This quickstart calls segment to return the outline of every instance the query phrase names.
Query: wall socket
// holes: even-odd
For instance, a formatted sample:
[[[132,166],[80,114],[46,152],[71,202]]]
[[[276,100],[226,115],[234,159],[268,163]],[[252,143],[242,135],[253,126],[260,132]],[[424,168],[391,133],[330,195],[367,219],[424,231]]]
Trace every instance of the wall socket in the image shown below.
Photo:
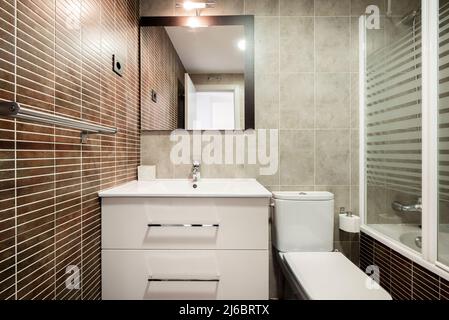
[[[157,103],[157,95],[156,91],[152,90],[151,91],[151,98],[153,102]]]
[[[121,77],[123,76],[124,68],[125,66],[123,61],[118,55],[114,54],[112,59],[113,61],[113,71],[118,75]]]

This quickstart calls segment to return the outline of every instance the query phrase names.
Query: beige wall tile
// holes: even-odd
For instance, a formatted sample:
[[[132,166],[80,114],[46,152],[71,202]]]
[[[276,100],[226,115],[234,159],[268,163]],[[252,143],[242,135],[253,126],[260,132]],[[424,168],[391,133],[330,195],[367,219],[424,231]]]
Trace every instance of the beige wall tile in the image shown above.
[[[255,94],[256,116],[256,128],[261,129],[275,129],[279,128],[279,74],[261,74],[255,76]]]
[[[315,16],[350,16],[350,0],[315,0]]]
[[[358,17],[366,12],[366,8],[370,5],[375,5],[379,7],[381,14],[385,14],[386,8],[385,4],[386,0],[351,0],[351,14],[352,16],[356,16]]]
[[[140,16],[170,16],[174,15],[175,11],[175,7],[176,1],[174,0],[166,0],[162,1],[158,0],[141,0],[140,3]]]
[[[280,191],[280,187],[278,186],[265,186],[266,189],[271,192]]]
[[[255,70],[256,74],[273,73],[279,73],[279,17],[257,17],[255,20]]]
[[[366,205],[367,209],[367,224],[374,224],[379,223],[381,217],[385,215],[387,211],[386,204],[386,191],[384,187],[380,186],[374,186],[368,185],[367,188],[367,198],[366,196],[367,201]]]
[[[359,186],[357,185],[352,185],[351,188],[351,199],[350,210],[356,215],[360,216],[361,214],[359,204]]]
[[[351,130],[351,185],[358,185],[359,183],[359,134],[359,130]]]
[[[278,154],[276,171],[274,174],[270,175],[261,175],[261,169],[264,168],[266,169],[269,166],[265,165],[261,165],[259,164],[255,166],[258,169],[255,173],[256,178],[261,184],[266,185],[280,185],[280,180],[279,171],[280,173],[279,167],[279,163],[280,155]],[[268,155],[270,151],[266,149],[266,154]],[[279,139],[277,142],[279,146]]]
[[[282,74],[280,81],[280,129],[309,129],[314,127],[314,116],[315,112],[314,107],[314,75],[310,73],[306,73],[292,74]]]
[[[390,0],[392,1],[391,5],[392,13],[395,16],[402,16],[408,13],[421,7],[421,0]]]
[[[405,24],[401,23],[402,17],[394,17],[385,19],[384,28],[384,45],[388,45],[393,43],[399,40],[409,33],[410,26]],[[381,38],[380,34],[377,34],[377,38]],[[375,50],[368,51],[369,47],[366,49],[369,53]],[[372,30],[372,32],[378,31],[377,33],[381,30]],[[369,46],[373,44],[368,43]],[[373,39],[373,36],[370,37]],[[377,44],[377,42],[374,43]]]
[[[280,64],[281,72],[314,72],[314,22],[313,18],[303,17],[281,17],[280,26],[280,60],[281,58]]]
[[[387,38],[387,32],[385,29],[381,28],[382,29],[376,30],[377,29],[367,30],[366,37],[366,50],[368,55],[375,53],[377,51],[382,48],[386,45]],[[392,23],[387,19],[381,19],[381,26],[383,26]],[[385,28],[388,29],[388,27]]]
[[[347,210],[351,209],[350,208],[350,186],[317,186],[315,191],[326,191],[334,194],[334,241],[345,240],[340,238],[339,225],[339,216],[340,208],[343,207]]]
[[[351,72],[359,72],[359,19],[358,17],[354,17],[350,19],[351,27],[350,40],[351,50]]]
[[[248,14],[258,16],[278,16],[279,14],[279,0],[245,0],[245,14]]]
[[[314,14],[314,0],[280,0],[280,15],[283,16],[313,16]]]
[[[381,17],[380,22],[380,29],[370,29],[366,30],[366,49],[368,55],[373,53],[377,51],[382,48],[385,44],[385,38],[386,38],[384,26],[389,21],[385,17]],[[351,72],[359,72],[359,17],[352,17],[351,20]]]
[[[316,28],[315,32],[316,50],[316,72],[350,72],[351,55],[349,54],[350,50],[350,17],[325,17],[323,18],[315,18],[315,24]]]
[[[314,185],[314,140],[313,131],[290,131],[282,130],[280,133],[280,181],[281,185]]]
[[[350,124],[350,73],[318,73],[316,76],[316,110],[315,119],[316,128],[324,129],[331,128],[349,128]]]
[[[174,168],[174,178],[177,179],[188,179],[192,178],[192,165],[175,165]]]
[[[280,191],[288,191],[286,192],[293,191],[308,192],[315,191],[315,186],[311,185],[309,186],[305,186],[299,185],[301,186],[282,186],[280,187]]]
[[[143,133],[141,136],[141,165],[156,165],[156,178],[173,178],[174,172],[174,168],[170,160],[170,154],[172,142],[171,144],[170,139],[170,132],[153,132],[149,133]]]
[[[201,173],[204,178],[256,178],[258,175],[258,166],[256,165],[237,164],[233,165],[209,165],[203,164]]]
[[[349,185],[350,181],[350,145],[349,141],[350,137],[350,130],[317,130],[316,135],[316,185]]]
[[[359,107],[360,109],[359,102],[359,74],[357,73],[352,73],[351,76],[351,96],[350,103],[351,107],[350,126],[353,129],[358,129],[359,127]]]
[[[280,184],[280,180],[279,169],[275,174],[271,175],[260,175],[259,173],[256,179],[257,179],[257,181],[263,185],[278,185]]]

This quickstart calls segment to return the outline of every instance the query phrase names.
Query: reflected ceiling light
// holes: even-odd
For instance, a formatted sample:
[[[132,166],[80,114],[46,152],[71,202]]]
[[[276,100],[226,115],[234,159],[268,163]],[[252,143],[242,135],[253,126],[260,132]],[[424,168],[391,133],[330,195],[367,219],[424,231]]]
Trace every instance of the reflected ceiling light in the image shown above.
[[[240,50],[245,51],[246,49],[246,41],[247,40],[243,39],[239,41],[238,41],[237,45]]]
[[[195,17],[190,17],[187,21],[187,26],[191,28],[197,28],[202,27],[202,26],[199,20]]]
[[[213,8],[215,6],[215,2],[213,1],[205,2],[187,1],[182,2],[184,3],[176,3],[176,8],[182,8],[187,11],[196,10],[196,15],[199,16],[201,10],[209,8]]]

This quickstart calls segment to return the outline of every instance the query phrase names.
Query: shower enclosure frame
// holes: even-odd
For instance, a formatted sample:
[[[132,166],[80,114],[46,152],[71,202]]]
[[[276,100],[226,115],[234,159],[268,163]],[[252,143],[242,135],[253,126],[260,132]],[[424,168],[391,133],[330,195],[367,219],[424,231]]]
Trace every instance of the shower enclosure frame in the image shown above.
[[[360,168],[359,185],[359,200],[361,224],[361,230],[369,235],[415,262],[444,278],[449,280],[449,266],[438,261],[438,227],[439,223],[438,208],[438,142],[439,66],[439,0],[421,0],[422,28],[422,101],[421,107],[422,113],[422,200],[422,250],[421,254],[401,243],[387,237],[367,224],[367,208],[366,159],[365,136],[366,132],[365,121],[365,107],[366,101],[365,96],[366,90],[365,86],[367,54],[366,43],[366,16],[362,15],[359,19],[359,118],[360,123],[359,130],[360,145],[359,150],[359,164]]]

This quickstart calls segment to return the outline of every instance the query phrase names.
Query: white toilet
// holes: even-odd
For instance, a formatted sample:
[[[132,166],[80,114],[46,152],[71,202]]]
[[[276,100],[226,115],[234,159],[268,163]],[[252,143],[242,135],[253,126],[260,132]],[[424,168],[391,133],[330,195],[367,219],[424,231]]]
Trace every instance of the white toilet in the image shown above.
[[[391,296],[382,288],[374,284],[370,278],[340,252],[333,252],[334,208],[334,197],[332,193],[324,192],[273,192],[274,204],[272,235],[272,241],[279,257],[280,265],[284,275],[297,295],[302,299],[321,300],[391,300]]]

